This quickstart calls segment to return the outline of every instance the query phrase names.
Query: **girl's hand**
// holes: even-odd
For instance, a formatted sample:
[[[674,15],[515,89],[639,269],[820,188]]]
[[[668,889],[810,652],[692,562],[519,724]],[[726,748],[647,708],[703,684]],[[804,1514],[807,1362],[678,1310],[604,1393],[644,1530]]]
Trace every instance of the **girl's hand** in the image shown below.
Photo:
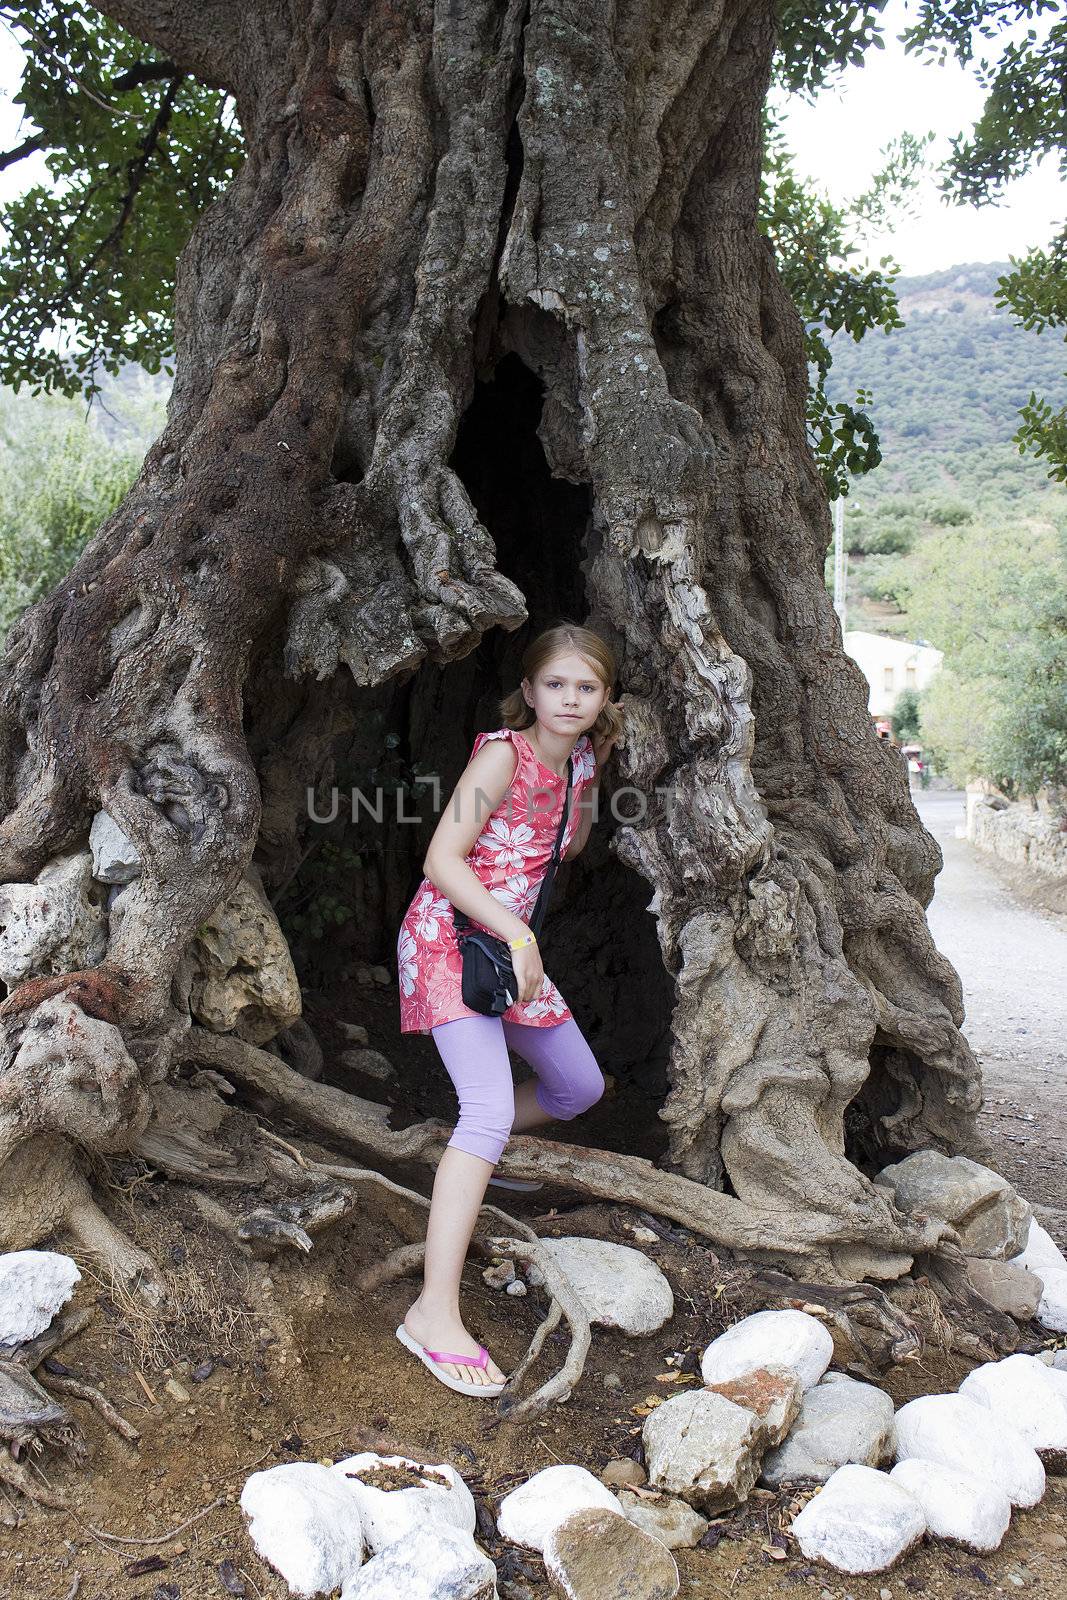
[[[512,964],[519,990],[516,1003],[527,1003],[539,994],[543,985],[544,973],[539,947],[535,942],[511,951]]]
[[[619,734],[604,733],[599,735],[591,735],[597,768],[602,769],[609,758],[616,743],[624,743]],[[621,701],[611,703],[613,709],[624,714],[623,706]]]

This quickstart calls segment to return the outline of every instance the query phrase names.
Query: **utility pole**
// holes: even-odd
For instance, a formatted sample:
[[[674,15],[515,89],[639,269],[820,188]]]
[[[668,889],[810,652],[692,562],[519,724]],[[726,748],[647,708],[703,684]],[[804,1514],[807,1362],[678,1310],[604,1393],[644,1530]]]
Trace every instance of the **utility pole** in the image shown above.
[[[839,496],[833,503],[834,532],[835,536],[834,581],[834,608],[839,617],[843,637],[846,624],[846,556],[843,537],[844,513],[844,496]]]

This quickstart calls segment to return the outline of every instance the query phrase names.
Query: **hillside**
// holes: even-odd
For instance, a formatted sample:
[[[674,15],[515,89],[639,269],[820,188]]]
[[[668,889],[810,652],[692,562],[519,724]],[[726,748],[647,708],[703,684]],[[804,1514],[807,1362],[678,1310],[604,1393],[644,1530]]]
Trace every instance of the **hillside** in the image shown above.
[[[896,279],[896,289],[906,326],[892,333],[870,332],[857,344],[844,332],[831,340],[833,363],[827,387],[832,401],[854,401],[857,386],[873,390],[873,402],[868,408],[881,439],[883,465],[855,483],[850,496],[873,504],[889,494],[934,494],[1005,508],[1031,496],[1062,495],[1062,488],[1048,483],[1045,465],[1031,456],[1020,456],[1010,441],[1018,425],[1017,413],[1033,389],[1059,407],[1067,400],[1067,350],[1062,335],[1054,330],[1039,334],[1023,329],[995,303],[996,279],[1010,268],[1005,262],[960,265],[928,275]]]

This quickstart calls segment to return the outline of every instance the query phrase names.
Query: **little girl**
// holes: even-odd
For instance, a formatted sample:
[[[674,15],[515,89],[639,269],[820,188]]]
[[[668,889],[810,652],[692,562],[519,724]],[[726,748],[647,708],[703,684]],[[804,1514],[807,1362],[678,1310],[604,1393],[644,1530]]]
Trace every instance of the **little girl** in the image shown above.
[[[542,632],[523,653],[523,682],[499,705],[505,727],[477,735],[469,761],[442,815],[423,862],[425,874],[401,923],[397,949],[402,1032],[431,1033],[459,1096],[460,1118],[437,1167],[427,1229],[423,1288],[395,1334],[443,1384],[462,1393],[488,1397],[500,1393],[507,1378],[466,1330],[458,1307],[461,1272],[487,1183],[511,1132],[523,1132],[557,1118],[571,1120],[601,1097],[605,1079],[567,1003],[543,970],[538,944],[528,925],[555,844],[571,766],[571,803],[560,847],[560,860],[571,859],[585,846],[592,822],[592,794],[623,726],[622,704],[609,701],[616,668],[611,650],[595,631],[565,623]],[[477,926],[509,942],[519,996],[500,1016],[473,1012],[461,999],[462,960],[452,917],[453,904]],[[536,1076],[514,1087],[507,1050],[527,1060]]]

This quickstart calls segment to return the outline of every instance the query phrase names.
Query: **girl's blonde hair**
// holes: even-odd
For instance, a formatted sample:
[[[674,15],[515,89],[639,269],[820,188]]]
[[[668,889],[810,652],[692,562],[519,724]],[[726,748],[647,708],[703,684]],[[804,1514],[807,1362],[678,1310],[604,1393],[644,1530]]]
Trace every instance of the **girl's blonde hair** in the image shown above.
[[[521,662],[523,676],[532,682],[539,671],[558,655],[573,652],[584,658],[610,693],[615,679],[617,668],[614,654],[607,642],[594,630],[569,622],[563,622],[542,631],[525,648]],[[505,726],[521,731],[533,725],[537,715],[525,699],[520,686],[499,701],[499,713]],[[589,733],[598,736],[608,734],[617,736],[621,744],[625,717],[609,700],[602,709]]]

